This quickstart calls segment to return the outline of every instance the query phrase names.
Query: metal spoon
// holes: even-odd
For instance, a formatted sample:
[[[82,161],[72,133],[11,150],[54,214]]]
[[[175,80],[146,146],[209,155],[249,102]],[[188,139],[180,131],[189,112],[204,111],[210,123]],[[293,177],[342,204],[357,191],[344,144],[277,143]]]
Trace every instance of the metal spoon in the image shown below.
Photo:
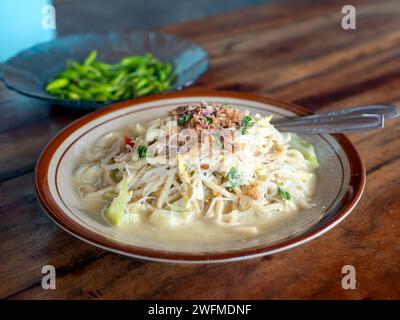
[[[278,129],[282,131],[287,131],[296,132],[304,134],[315,134],[328,133],[353,132],[380,128],[384,128],[384,119],[391,119],[399,115],[399,110],[396,106],[386,105],[370,105],[366,106],[360,106],[328,112],[326,112],[314,115],[287,119],[279,119],[271,123]]]

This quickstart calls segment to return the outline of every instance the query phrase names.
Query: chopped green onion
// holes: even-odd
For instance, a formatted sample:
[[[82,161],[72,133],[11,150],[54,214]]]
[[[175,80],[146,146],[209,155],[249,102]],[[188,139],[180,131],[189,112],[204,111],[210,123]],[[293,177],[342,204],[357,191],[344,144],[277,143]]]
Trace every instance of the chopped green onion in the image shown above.
[[[179,117],[178,120],[179,125],[184,126],[191,120],[192,116],[190,115],[183,115]]]
[[[239,184],[240,176],[238,172],[237,173],[237,169],[232,167],[229,171],[226,177],[226,188],[230,191],[232,191],[234,187],[235,187]]]
[[[285,191],[279,187],[278,188],[277,190],[279,195],[282,200],[286,201],[291,199],[291,196],[289,192]]]
[[[241,131],[243,135],[247,134],[248,132],[248,128],[252,126],[254,123],[254,122],[253,118],[247,115],[242,120],[242,129]]]
[[[143,146],[144,145],[139,145],[137,149],[138,150],[139,158],[145,158],[147,154],[147,147]]]

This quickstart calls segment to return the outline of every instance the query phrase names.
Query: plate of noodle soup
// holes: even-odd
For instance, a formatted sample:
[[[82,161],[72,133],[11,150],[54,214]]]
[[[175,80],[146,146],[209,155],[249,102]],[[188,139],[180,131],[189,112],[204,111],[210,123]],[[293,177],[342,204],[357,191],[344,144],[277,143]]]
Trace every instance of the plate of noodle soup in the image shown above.
[[[88,115],[76,121],[59,133],[47,146],[39,159],[35,172],[36,191],[43,208],[58,225],[78,238],[108,250],[129,256],[159,261],[186,263],[226,262],[271,254],[294,247],[317,237],[339,223],[354,207],[361,196],[365,182],[365,168],[355,148],[344,135],[313,135],[302,137],[290,132],[279,132],[273,125],[273,120],[307,114],[305,109],[279,100],[242,93],[202,91],[165,94],[121,102]]]

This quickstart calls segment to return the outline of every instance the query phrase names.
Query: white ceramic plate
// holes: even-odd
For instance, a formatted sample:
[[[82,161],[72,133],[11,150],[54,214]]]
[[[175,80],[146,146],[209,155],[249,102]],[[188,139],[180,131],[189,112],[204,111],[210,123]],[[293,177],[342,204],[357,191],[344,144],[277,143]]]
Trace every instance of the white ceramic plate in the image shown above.
[[[365,184],[365,169],[359,155],[350,141],[343,135],[322,135],[309,136],[308,140],[315,145],[321,166],[318,170],[318,180],[312,208],[301,211],[285,224],[281,224],[269,232],[245,240],[225,241],[214,245],[206,244],[181,244],[150,241],[125,230],[109,226],[100,218],[96,218],[89,214],[82,207],[72,183],[72,172],[78,166],[79,157],[84,149],[92,145],[99,137],[108,132],[126,127],[130,123],[143,122],[166,115],[168,111],[180,105],[201,101],[228,103],[234,107],[263,115],[273,113],[275,117],[291,117],[308,113],[305,109],[288,103],[269,98],[240,93],[191,91],[159,95],[122,102],[94,112],[76,121],[62,131],[50,142],[41,155],[35,171],[35,180],[37,195],[44,209],[57,224],[76,237],[107,250],[134,257],[160,261],[196,263],[223,262],[267,255],[291,248],[316,238],[336,225],[349,214],[360,198]]]

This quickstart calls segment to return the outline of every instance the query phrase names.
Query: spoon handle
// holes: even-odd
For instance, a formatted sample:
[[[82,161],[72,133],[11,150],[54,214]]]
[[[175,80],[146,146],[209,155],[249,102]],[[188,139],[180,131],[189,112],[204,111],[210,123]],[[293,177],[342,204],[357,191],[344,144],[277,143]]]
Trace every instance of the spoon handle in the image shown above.
[[[367,130],[381,128],[384,126],[384,116],[381,114],[352,114],[333,119],[330,117],[311,119],[313,121],[300,121],[302,122],[295,121],[273,124],[279,131],[286,131],[304,134],[314,134],[354,132]],[[305,118],[299,118],[303,120]]]
[[[308,116],[305,118],[325,117],[334,119],[339,118],[343,116],[350,115],[373,114],[379,114],[383,115],[385,120],[393,118],[399,116],[399,110],[396,106],[392,105],[367,105],[365,106],[356,106],[348,108],[341,109],[333,111],[316,114],[317,115]]]
[[[291,124],[295,123],[299,124],[304,123],[311,123],[318,124],[323,123],[328,121],[332,121],[339,120],[346,116],[352,115],[373,114],[382,115],[385,120],[394,118],[399,115],[399,110],[396,106],[390,105],[368,105],[366,106],[359,106],[327,112],[320,113],[313,115],[296,118],[286,119],[280,119],[273,122],[273,125],[290,123]]]

